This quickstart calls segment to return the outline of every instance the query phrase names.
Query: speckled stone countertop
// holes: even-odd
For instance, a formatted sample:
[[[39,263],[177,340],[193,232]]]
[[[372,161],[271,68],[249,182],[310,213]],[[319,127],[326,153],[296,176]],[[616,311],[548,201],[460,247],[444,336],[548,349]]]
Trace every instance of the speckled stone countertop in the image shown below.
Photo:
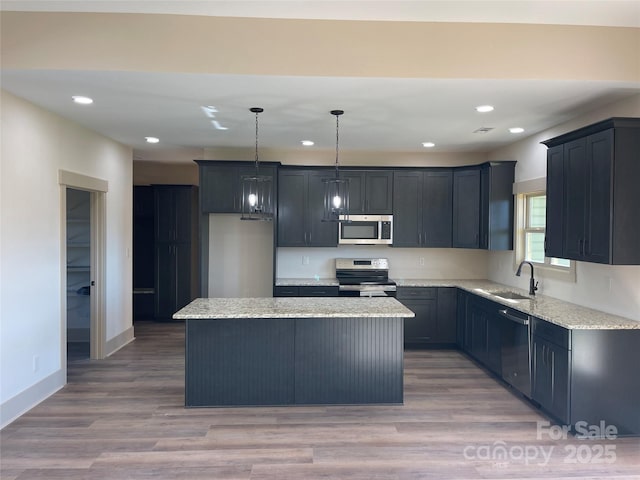
[[[640,321],[633,320],[581,306],[547,296],[538,294],[534,297],[530,297],[528,291],[485,280],[441,280],[419,279],[394,279],[399,287],[457,287],[530,315],[540,318],[568,329],[600,329],[604,330],[617,329],[640,329]],[[507,291],[516,293],[529,297],[526,300],[507,300],[490,293],[491,292]]]
[[[278,298],[198,298],[173,315],[173,319],[222,319],[245,318],[330,318],[383,317],[415,317],[414,313],[399,302],[393,298],[385,297],[372,298],[322,297],[280,297]]]
[[[277,278],[274,286],[339,286],[339,281],[335,278]]]
[[[526,300],[509,300],[500,298],[489,292],[508,291],[528,296],[528,291],[485,280],[429,279],[403,279],[393,278],[398,287],[456,287],[487,298],[514,309],[540,318],[568,329],[640,329],[640,321],[630,319],[607,313],[539,294]],[[275,286],[332,286],[339,285],[335,278],[278,278]]]

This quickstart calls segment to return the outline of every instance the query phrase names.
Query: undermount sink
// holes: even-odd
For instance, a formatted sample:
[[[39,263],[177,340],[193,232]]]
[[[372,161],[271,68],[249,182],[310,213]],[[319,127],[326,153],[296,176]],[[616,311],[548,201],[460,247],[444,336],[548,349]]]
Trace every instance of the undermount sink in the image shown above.
[[[497,296],[504,299],[515,300],[523,300],[530,299],[530,297],[519,294],[514,292],[508,291],[500,291],[496,292],[488,292],[492,295]]]

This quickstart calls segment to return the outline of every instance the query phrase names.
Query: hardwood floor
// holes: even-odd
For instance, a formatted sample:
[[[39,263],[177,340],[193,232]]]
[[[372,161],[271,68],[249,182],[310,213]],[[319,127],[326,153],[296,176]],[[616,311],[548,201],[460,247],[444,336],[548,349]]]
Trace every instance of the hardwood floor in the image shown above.
[[[508,390],[458,351],[412,351],[405,354],[405,404],[401,406],[368,406],[184,409],[184,326],[179,323],[148,323],[135,323],[136,340],[104,361],[76,361],[69,366],[67,386],[0,432],[1,479],[167,479],[176,480],[223,479],[280,480],[297,479],[394,480],[440,479],[640,479],[640,438],[606,440],[550,439],[548,428],[539,435],[538,424],[547,420],[530,405]],[[504,450],[506,457],[495,456]]]

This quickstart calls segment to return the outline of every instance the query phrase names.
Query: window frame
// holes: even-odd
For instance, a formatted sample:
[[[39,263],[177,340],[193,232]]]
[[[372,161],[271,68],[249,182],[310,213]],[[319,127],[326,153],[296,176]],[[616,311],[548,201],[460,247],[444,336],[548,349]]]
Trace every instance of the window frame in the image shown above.
[[[515,194],[515,203],[516,203],[514,224],[516,225],[514,248],[514,272],[523,260],[525,260],[526,252],[526,232],[545,232],[547,228],[531,227],[528,226],[529,221],[527,207],[528,199],[532,197],[546,195],[546,190],[537,189],[532,191],[520,191]],[[542,277],[551,277],[572,282],[576,282],[576,261],[569,260],[569,267],[551,264],[552,258],[545,255],[544,262],[531,261],[539,275]]]

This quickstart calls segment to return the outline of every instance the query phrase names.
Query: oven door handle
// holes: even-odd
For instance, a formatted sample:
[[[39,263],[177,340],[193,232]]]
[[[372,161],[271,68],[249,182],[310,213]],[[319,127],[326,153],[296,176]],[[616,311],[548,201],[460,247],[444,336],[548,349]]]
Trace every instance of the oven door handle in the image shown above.
[[[504,317],[511,321],[525,326],[529,325],[529,318],[522,318],[515,316],[511,314],[505,309],[500,309],[502,310],[498,310],[498,313]]]

